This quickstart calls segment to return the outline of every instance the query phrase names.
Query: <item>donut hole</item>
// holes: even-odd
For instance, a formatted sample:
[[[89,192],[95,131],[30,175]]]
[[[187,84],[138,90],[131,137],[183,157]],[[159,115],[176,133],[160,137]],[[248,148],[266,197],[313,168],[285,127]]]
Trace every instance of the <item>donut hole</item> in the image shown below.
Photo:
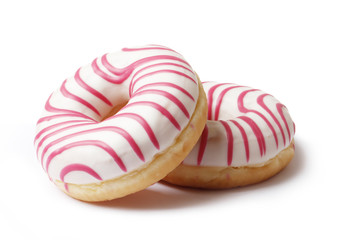
[[[105,115],[101,120],[100,122],[101,122],[113,116],[118,112],[125,106],[127,105],[128,101],[129,100],[125,101],[124,101],[117,104],[106,114]]]

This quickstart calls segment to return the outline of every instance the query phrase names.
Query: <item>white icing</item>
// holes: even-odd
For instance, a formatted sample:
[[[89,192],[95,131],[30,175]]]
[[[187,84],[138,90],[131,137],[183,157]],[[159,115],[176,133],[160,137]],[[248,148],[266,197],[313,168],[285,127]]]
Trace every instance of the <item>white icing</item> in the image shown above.
[[[187,75],[193,79],[196,83],[190,79],[170,71],[157,73],[141,79],[134,86],[134,92],[141,87],[149,84],[161,82],[172,83],[188,91],[192,96],[194,101],[179,90],[168,86],[149,86],[141,90],[155,89],[162,90],[171,94],[179,99],[191,117],[195,109],[199,94],[198,89],[198,81],[190,66],[178,60],[166,59],[157,59],[139,65],[122,84],[110,83],[95,73],[90,64],[80,68],[80,77],[88,85],[105,96],[113,105],[129,101],[128,104],[144,101],[154,102],[164,107],[176,120],[180,126],[180,131],[160,112],[151,106],[135,105],[121,109],[117,114],[128,113],[134,113],[140,115],[152,129],[160,145],[160,149],[155,148],[147,133],[138,121],[126,117],[112,118],[99,122],[113,108],[79,85],[73,77],[67,79],[65,86],[69,92],[88,102],[98,110],[101,116],[99,116],[93,111],[78,101],[65,97],[60,89],[56,90],[52,95],[49,101],[50,105],[55,108],[71,110],[85,114],[98,122],[94,125],[87,125],[71,128],[52,135],[55,131],[66,127],[91,121],[77,116],[55,117],[48,121],[42,121],[37,124],[37,135],[42,130],[46,129],[44,133],[36,139],[35,143],[39,160],[45,168],[48,159],[51,154],[62,149],[67,145],[82,141],[97,140],[109,145],[121,159],[128,171],[124,172],[115,162],[109,153],[103,149],[92,145],[72,147],[56,155],[51,161],[47,172],[51,179],[61,180],[61,171],[67,166],[74,164],[82,164],[92,169],[101,177],[103,181],[116,178],[139,168],[151,162],[154,156],[172,145],[179,134],[187,125],[190,119],[186,117],[180,108],[171,100],[163,96],[152,93],[129,97],[129,87],[134,75],[135,79],[158,70],[172,70]],[[124,68],[139,60],[149,57],[164,55],[175,57],[184,60],[180,54],[168,49],[149,49],[151,50],[123,51],[107,54],[107,59],[111,65],[117,68]],[[121,128],[131,136],[143,154],[145,161],[142,161],[125,138],[120,134],[109,131],[92,132],[72,137],[51,145],[41,160],[42,153],[48,145],[65,136],[79,132],[108,126],[115,126]],[[72,171],[67,174],[63,180],[68,183],[83,184],[101,182],[88,173],[81,171]],[[116,75],[107,70],[99,57],[96,63],[101,70],[112,77],[116,77]],[[50,112],[45,109],[41,118],[63,114],[63,112]],[[139,71],[147,66],[158,63],[171,63],[178,64],[184,67],[172,65],[159,65]],[[77,120],[81,122],[68,123],[48,129],[56,124]],[[146,46],[140,48],[150,48],[153,46]],[[42,146],[37,146],[42,140]]]

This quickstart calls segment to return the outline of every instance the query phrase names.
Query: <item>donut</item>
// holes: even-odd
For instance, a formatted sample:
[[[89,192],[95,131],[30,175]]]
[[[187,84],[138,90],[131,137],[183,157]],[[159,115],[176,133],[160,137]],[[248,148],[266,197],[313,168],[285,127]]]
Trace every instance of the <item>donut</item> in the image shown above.
[[[147,45],[133,48],[124,48],[120,51],[106,54],[94,60],[89,64],[78,69],[72,77],[66,79],[58,89],[51,94],[46,102],[42,115],[37,124],[34,143],[38,160],[52,182],[71,197],[85,201],[105,201],[125,196],[143,189],[161,179],[180,164],[194,146],[203,130],[207,117],[207,101],[202,85],[192,68],[180,54],[169,48],[157,45]]]
[[[207,123],[199,140],[191,152],[179,166],[163,179],[167,182],[183,186],[202,188],[229,188],[248,185],[263,181],[274,175],[284,168],[294,156],[294,140],[295,126],[285,106],[272,96],[260,90],[229,83],[203,82],[203,86],[207,96],[208,106],[208,118]]]

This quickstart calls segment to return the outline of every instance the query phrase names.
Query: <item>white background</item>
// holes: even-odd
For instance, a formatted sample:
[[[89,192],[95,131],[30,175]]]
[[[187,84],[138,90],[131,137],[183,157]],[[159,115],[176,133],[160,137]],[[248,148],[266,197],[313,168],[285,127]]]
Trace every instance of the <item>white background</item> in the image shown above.
[[[226,239],[345,239],[345,216],[346,212],[345,179],[346,158],[345,153],[345,112],[346,46],[346,1],[306,1],[302,0],[280,1],[187,1],[129,1],[32,1],[0,1],[0,8],[0,149],[0,239]],[[127,197],[107,203],[91,204],[75,200],[62,193],[49,181],[36,159],[33,147],[35,124],[50,93],[61,84],[66,77],[73,75],[79,66],[89,63],[97,56],[126,47],[149,43],[165,45],[183,54],[204,81],[232,82],[257,88],[272,94],[287,106],[296,124],[296,156],[291,163],[282,173],[263,183],[247,187],[222,191],[207,191],[178,188],[156,184],[145,190]]]

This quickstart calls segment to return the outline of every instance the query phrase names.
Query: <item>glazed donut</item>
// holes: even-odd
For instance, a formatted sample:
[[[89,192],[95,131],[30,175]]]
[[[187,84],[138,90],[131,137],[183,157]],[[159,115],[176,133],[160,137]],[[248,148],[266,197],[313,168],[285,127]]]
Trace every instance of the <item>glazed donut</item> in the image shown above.
[[[118,52],[106,54],[87,65],[78,69],[73,77],[66,79],[58,90],[52,93],[46,102],[42,117],[38,120],[35,147],[39,161],[51,180],[63,191],[74,198],[86,201],[101,201],[115,199],[138,191],[160,180],[181,163],[197,141],[205,125],[207,114],[207,104],[202,85],[191,67],[180,54],[168,48],[157,45],[148,45],[143,47],[125,48]]]
[[[228,188],[247,185],[262,181],[276,174],[288,164],[294,155],[294,147],[293,136],[295,132],[295,126],[288,112],[287,108],[272,96],[257,89],[229,83],[206,82],[202,84],[207,95],[208,105],[208,121],[198,142],[191,152],[178,168],[169,174],[164,180],[171,183],[184,186],[203,188]]]

